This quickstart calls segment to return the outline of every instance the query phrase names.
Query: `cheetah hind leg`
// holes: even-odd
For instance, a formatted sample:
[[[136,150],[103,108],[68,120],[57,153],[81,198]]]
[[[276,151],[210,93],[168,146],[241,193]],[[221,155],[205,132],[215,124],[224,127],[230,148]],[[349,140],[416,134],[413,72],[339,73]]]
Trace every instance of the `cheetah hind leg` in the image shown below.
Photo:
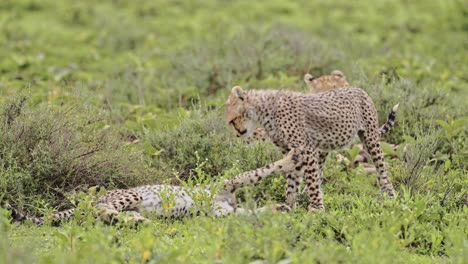
[[[98,204],[96,207],[98,211],[98,215],[99,217],[104,223],[109,224],[113,224],[117,219],[119,215],[119,211],[114,208],[115,207],[110,204]]]
[[[375,166],[377,173],[379,186],[382,193],[386,193],[388,198],[395,198],[395,193],[393,185],[390,180],[387,174],[387,167],[384,158],[383,152],[381,148],[378,136],[373,136],[367,131],[365,132],[361,130],[358,134],[366,150],[371,156],[373,162]],[[378,135],[377,130],[373,135]]]
[[[137,208],[139,208],[143,199],[141,195],[137,192],[131,190],[127,190],[123,191],[119,190],[119,191],[110,192],[106,195],[100,198],[97,203],[96,207],[98,211],[99,218],[103,221],[108,224],[112,224],[120,220],[124,221],[130,221],[129,217],[124,215],[121,220],[119,213],[125,211],[136,211]],[[143,221],[142,216],[136,212],[135,212],[134,217],[136,222]]]
[[[149,220],[141,215],[140,213],[134,210],[119,211],[114,208],[111,204],[101,204],[97,206],[99,218],[106,224],[112,224],[121,223],[125,225],[137,225],[142,223],[145,224],[149,223]]]

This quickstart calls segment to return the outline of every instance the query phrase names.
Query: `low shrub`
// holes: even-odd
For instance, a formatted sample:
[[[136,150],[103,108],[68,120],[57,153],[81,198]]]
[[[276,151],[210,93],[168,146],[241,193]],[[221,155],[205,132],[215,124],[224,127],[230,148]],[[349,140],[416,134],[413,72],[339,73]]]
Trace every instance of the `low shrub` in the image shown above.
[[[124,187],[157,180],[152,176],[151,169],[147,167],[142,152],[128,147],[114,128],[106,123],[106,117],[94,108],[87,108],[77,104],[64,106],[44,105],[37,106],[32,111],[27,104],[27,97],[13,97],[3,105],[0,116],[0,189],[3,197],[14,203],[36,205],[42,202],[54,206],[62,203],[68,192],[79,190],[95,185],[115,187]]]

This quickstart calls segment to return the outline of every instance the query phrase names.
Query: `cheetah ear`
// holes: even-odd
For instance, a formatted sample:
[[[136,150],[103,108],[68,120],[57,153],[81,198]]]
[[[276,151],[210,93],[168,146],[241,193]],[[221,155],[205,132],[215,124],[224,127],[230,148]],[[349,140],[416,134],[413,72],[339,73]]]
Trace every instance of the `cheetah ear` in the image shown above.
[[[308,73],[304,75],[304,81],[307,83],[312,81],[317,78],[313,76],[312,75]]]
[[[237,97],[242,101],[244,101],[246,99],[247,95],[245,91],[239,86],[236,86],[232,88],[232,94],[233,94]]]
[[[331,75],[336,76],[337,76],[344,79],[346,78],[344,74],[339,70],[335,70],[331,72]]]

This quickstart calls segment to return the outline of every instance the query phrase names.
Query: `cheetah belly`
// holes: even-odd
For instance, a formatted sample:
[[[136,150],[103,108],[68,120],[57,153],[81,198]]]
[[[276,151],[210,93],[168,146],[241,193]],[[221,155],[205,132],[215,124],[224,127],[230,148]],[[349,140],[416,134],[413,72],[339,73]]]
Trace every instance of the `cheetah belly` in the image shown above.
[[[353,142],[356,137],[359,130],[361,129],[359,125],[360,123],[357,118],[349,117],[345,119],[339,117],[330,119],[329,116],[327,120],[316,121],[316,120],[307,122],[306,135],[309,142],[314,142],[316,147],[326,150],[333,150],[342,148],[349,145]]]
[[[348,146],[352,143],[355,138],[357,134],[357,129],[353,129],[350,133],[337,133],[338,129],[339,128],[331,127],[330,128],[314,133],[310,133],[315,135],[314,139],[317,143],[317,147],[326,150],[334,150],[342,148]]]
[[[345,147],[353,142],[359,130],[362,130],[362,120],[358,102],[352,102],[345,100],[340,100],[334,103],[329,103],[333,100],[327,100],[323,101],[315,98],[311,98],[316,100],[309,102],[313,105],[306,110],[304,123],[305,134],[309,142],[313,142],[315,146],[325,150],[333,150]]]
[[[194,205],[194,201],[181,187],[175,186],[154,185],[152,186],[148,186],[142,190],[139,190],[143,198],[140,208],[141,209],[157,216],[168,217],[173,217],[186,216],[190,214],[190,210]]]

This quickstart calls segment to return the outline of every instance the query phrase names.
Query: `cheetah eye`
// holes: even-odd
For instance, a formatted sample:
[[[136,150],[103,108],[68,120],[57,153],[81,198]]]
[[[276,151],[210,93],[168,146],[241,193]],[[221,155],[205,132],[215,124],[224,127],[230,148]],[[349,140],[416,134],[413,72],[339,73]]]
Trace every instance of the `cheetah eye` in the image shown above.
[[[307,80],[312,81],[316,79],[318,78],[315,77],[311,77]]]

